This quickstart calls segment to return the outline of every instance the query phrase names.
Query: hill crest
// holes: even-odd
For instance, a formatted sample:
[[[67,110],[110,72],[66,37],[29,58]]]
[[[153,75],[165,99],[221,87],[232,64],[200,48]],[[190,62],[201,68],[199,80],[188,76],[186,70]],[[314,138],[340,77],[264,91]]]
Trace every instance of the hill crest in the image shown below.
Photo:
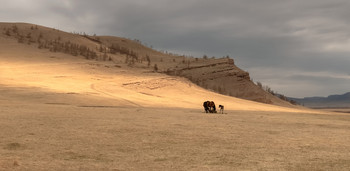
[[[46,27],[31,24],[21,23],[0,23],[3,41],[15,40],[19,43],[28,45],[31,47],[49,51],[55,53],[64,53],[76,56],[81,56],[89,60],[104,61],[112,63],[119,67],[124,66],[130,68],[139,68],[148,70],[152,72],[157,72],[175,76],[185,77],[194,83],[204,88],[222,94],[254,101],[283,106],[293,107],[294,106],[282,100],[263,90],[250,80],[249,73],[242,70],[236,66],[234,60],[230,58],[207,59],[176,55],[167,53],[163,53],[147,47],[137,41],[124,38],[109,36],[95,36],[75,34],[69,33]]]

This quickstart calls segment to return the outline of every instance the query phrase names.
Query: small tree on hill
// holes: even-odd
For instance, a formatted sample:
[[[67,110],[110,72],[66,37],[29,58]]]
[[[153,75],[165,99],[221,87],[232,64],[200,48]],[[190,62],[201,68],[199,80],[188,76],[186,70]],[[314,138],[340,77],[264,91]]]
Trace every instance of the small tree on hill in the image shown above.
[[[148,67],[150,67],[151,63],[150,57],[147,55],[146,54],[146,59],[148,63]]]
[[[11,36],[10,29],[7,29],[5,33],[7,36]]]
[[[158,71],[158,67],[156,63],[154,66],[154,71],[158,72],[156,71]]]
[[[106,51],[103,56],[103,61],[106,61],[108,57]]]
[[[28,33],[26,37],[27,39],[31,39],[31,33]]]
[[[257,86],[261,88],[263,88],[262,83],[261,82],[257,82]]]
[[[18,39],[18,43],[24,43],[24,37],[25,36],[19,35]]]
[[[125,62],[126,63],[128,63],[129,59],[129,55],[126,55]]]
[[[12,28],[12,32],[14,33],[18,33],[18,27],[15,25],[13,25]]]

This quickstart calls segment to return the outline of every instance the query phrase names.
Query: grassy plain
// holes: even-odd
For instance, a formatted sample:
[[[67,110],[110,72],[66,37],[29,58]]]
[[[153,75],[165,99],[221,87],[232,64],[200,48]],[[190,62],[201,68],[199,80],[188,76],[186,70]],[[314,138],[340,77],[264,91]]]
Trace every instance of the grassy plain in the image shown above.
[[[56,97],[71,99],[72,94],[61,94],[42,92],[32,89],[1,87],[0,126],[0,170],[350,170],[350,117],[346,114],[316,114],[297,112],[242,111],[236,110],[230,110],[222,114],[205,114],[201,109],[181,108],[163,108],[115,106],[99,105],[95,106],[74,104],[74,100],[79,100],[78,96],[68,103],[41,103],[42,99],[49,101]],[[90,99],[90,102],[102,102],[98,99]]]

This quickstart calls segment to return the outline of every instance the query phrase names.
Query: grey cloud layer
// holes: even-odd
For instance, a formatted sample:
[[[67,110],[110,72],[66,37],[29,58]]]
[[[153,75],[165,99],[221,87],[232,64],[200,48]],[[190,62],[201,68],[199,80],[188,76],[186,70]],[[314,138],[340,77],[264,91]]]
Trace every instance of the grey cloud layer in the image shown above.
[[[239,66],[250,72],[253,78],[267,84],[278,92],[291,96],[322,95],[350,91],[347,87],[350,83],[349,78],[340,79],[335,75],[349,75],[350,33],[350,19],[350,3],[346,0],[241,0],[181,0],[177,1],[165,0],[128,0],[106,0],[102,1],[88,0],[71,0],[53,1],[35,0],[18,2],[14,0],[10,2],[4,1],[0,9],[1,18],[6,21],[14,21],[33,22],[58,28],[68,31],[84,31],[89,33],[106,34],[139,39],[150,44],[159,49],[190,53],[189,55],[202,56],[203,54],[219,56],[229,55],[235,58]],[[305,75],[304,73],[325,73],[325,79]],[[289,76],[292,71],[296,77]],[[308,77],[306,85],[304,77]]]

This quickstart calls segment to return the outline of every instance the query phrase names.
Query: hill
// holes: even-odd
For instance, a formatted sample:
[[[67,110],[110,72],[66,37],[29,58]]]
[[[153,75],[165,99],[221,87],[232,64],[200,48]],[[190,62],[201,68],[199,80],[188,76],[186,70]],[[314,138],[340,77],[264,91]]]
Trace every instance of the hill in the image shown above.
[[[31,48],[37,48],[46,52],[59,53],[63,53],[95,61],[105,61],[118,66],[125,65],[131,69],[138,68],[174,76],[184,77],[201,87],[221,94],[264,103],[290,107],[294,107],[289,103],[282,100],[263,90],[252,82],[250,78],[249,73],[242,70],[236,66],[233,59],[229,58],[198,58],[183,56],[160,52],[142,45],[140,41],[117,37],[107,36],[93,36],[69,33],[46,27],[31,24],[21,23],[0,23],[0,28],[3,32],[1,36],[3,41],[15,41],[20,44],[26,45]]]
[[[300,104],[302,104],[308,107],[315,108],[350,108],[350,92],[340,95],[331,95],[327,97],[314,97],[296,98],[288,98],[295,101]]]

